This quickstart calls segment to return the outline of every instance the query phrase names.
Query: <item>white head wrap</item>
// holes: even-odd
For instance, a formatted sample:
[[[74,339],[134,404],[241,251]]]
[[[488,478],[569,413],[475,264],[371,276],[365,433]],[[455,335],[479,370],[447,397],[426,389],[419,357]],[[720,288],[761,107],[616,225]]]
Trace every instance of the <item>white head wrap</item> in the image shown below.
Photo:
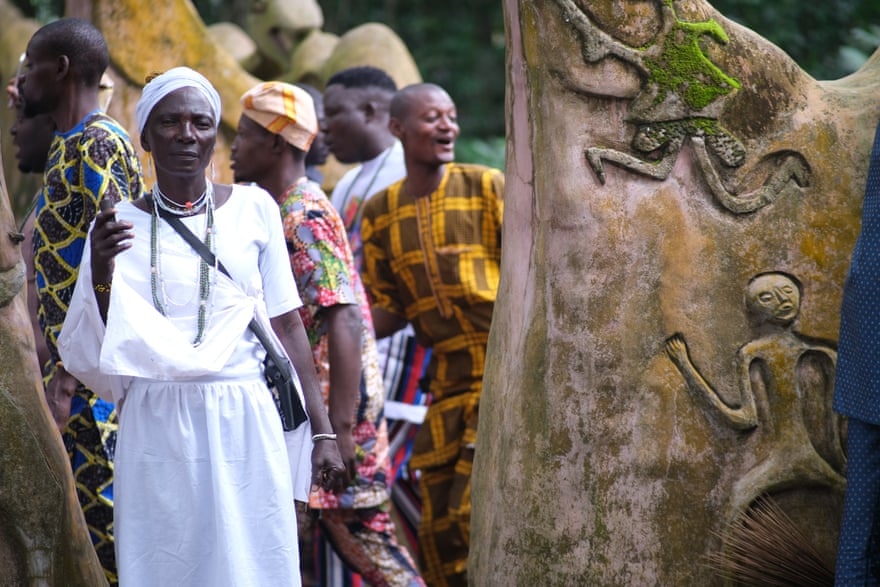
[[[143,89],[141,97],[136,106],[136,118],[139,134],[142,134],[150,114],[158,102],[173,91],[183,88],[190,87],[198,89],[209,101],[214,117],[215,125],[219,128],[221,113],[221,102],[219,94],[211,83],[201,74],[187,67],[176,67],[165,72],[149,81]]]

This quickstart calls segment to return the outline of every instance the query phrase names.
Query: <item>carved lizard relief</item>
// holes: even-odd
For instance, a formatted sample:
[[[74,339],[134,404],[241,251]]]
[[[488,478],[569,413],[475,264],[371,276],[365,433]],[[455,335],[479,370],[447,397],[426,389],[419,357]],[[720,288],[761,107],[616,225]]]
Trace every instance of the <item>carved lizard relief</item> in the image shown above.
[[[723,45],[730,40],[721,25],[713,19],[703,22],[689,22],[678,19],[672,0],[660,0],[662,25],[654,40],[642,47],[631,47],[604,32],[573,0],[557,0],[563,11],[564,20],[573,25],[581,37],[583,58],[590,63],[612,56],[635,68],[642,79],[639,93],[631,102],[628,119],[637,126],[631,143],[635,154],[604,147],[589,147],[586,151],[587,161],[603,185],[606,181],[605,162],[613,163],[635,173],[662,180],[668,177],[686,140],[691,139],[699,169],[714,197],[725,209],[736,214],[753,212],[773,202],[793,184],[802,187],[809,185],[810,166],[800,153],[788,151],[765,154],[761,160],[772,160],[777,165],[760,188],[748,193],[728,189],[720,177],[717,164],[733,169],[744,166],[747,152],[741,141],[721,124],[718,117],[728,99],[741,89],[740,81],[725,73],[710,60],[700,43],[704,37]]]

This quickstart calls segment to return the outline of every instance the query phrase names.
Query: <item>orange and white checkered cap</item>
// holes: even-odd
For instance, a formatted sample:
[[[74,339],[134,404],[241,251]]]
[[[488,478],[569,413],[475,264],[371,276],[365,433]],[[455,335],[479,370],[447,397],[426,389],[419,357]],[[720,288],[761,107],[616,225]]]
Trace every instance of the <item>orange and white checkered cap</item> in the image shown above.
[[[308,151],[311,144],[318,131],[318,125],[313,100],[305,90],[293,85],[276,81],[260,83],[244,94],[241,99],[244,114],[274,134],[279,134],[290,144],[304,151]]]

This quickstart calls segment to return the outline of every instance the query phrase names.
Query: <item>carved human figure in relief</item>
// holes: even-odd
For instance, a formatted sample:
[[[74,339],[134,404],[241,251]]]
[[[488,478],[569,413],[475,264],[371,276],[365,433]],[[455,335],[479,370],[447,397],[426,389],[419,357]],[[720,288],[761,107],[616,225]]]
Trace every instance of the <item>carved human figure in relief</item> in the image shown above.
[[[776,160],[777,168],[760,188],[745,194],[726,188],[716,166],[716,160],[729,169],[742,167],[746,160],[746,150],[742,142],[723,126],[719,120],[728,99],[742,87],[739,80],[723,71],[710,60],[702,43],[706,40],[725,46],[730,40],[721,25],[713,19],[702,22],[688,22],[678,18],[672,0],[660,0],[660,29],[651,42],[641,47],[630,47],[599,28],[574,0],[557,0],[563,10],[564,19],[576,28],[582,39],[582,53],[586,62],[595,62],[607,57],[614,57],[635,68],[642,79],[640,90],[629,106],[627,120],[637,126],[631,143],[636,155],[604,147],[589,147],[586,151],[587,160],[602,184],[606,183],[605,160],[633,172],[662,180],[668,177],[686,140],[690,137],[698,165],[712,193],[723,207],[736,214],[752,212],[774,201],[793,181],[800,186],[808,185],[809,167],[800,154],[789,152],[771,153],[764,156]]]
[[[846,483],[842,475],[845,459],[840,440],[838,422],[831,409],[833,376],[837,354],[830,344],[797,333],[792,326],[799,313],[802,291],[799,281],[781,271],[758,274],[750,280],[746,293],[747,309],[755,324],[757,337],[740,348],[737,354],[738,404],[729,404],[701,374],[690,357],[684,336],[678,332],[666,341],[665,351],[684,378],[690,391],[699,398],[708,400],[710,406],[731,426],[750,436],[756,435],[753,453],[758,463],[737,481],[732,492],[729,514],[734,518],[761,495],[797,486],[823,486],[842,491]]]

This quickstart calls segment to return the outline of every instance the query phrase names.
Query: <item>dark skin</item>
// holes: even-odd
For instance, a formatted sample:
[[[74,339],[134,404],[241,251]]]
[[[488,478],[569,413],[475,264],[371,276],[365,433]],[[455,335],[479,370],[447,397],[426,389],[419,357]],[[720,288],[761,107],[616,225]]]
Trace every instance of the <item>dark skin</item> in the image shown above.
[[[406,194],[418,198],[428,197],[437,190],[445,174],[445,166],[454,160],[454,145],[460,131],[457,121],[456,106],[446,91],[433,84],[419,84],[405,87],[396,93],[391,103],[391,117],[389,121],[389,128],[393,136],[400,140],[403,147],[407,175],[402,190]],[[377,339],[389,336],[406,325],[406,319],[374,306],[371,311]]]
[[[141,137],[142,148],[153,156],[157,182],[168,197],[179,204],[195,200],[206,188],[205,172],[214,149],[217,129],[210,102],[195,88],[183,88],[166,95],[152,110]],[[313,434],[331,433],[333,429],[324,406],[305,329],[297,311],[293,310],[270,319],[273,329],[287,351],[300,378]],[[111,283],[115,256],[131,247],[133,225],[129,222],[115,220],[115,208],[98,213],[91,235],[93,285]],[[312,483],[330,491],[339,491],[345,481],[346,470],[335,441],[316,441],[312,454]],[[217,184],[215,188],[215,207],[219,208],[227,202],[232,192],[232,186]],[[100,311],[105,321],[109,304],[109,293],[94,292]],[[150,213],[144,198],[133,203],[139,210]]]
[[[330,386],[328,402],[328,412],[333,429],[337,435],[337,444],[347,471],[347,484],[356,477],[356,460],[355,445],[352,435],[354,427],[362,372],[361,349],[361,337],[362,321],[358,306],[353,304],[336,304],[322,310],[328,329],[328,339]],[[248,181],[255,182],[271,194],[279,204],[288,188],[305,175],[305,163],[306,153],[289,145],[281,135],[272,133],[245,115],[239,119],[238,133],[231,147],[231,155],[236,181]]]

